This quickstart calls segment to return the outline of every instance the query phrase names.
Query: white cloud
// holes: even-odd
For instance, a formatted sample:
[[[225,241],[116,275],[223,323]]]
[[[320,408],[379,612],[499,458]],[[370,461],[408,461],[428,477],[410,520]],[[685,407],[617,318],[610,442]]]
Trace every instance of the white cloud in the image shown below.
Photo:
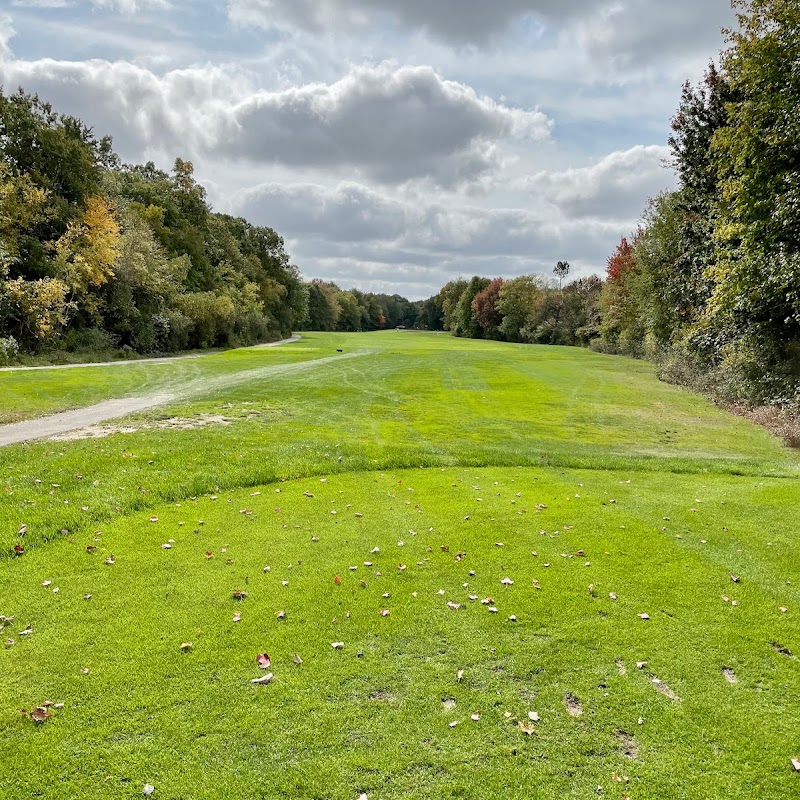
[[[671,154],[668,147],[655,145],[647,146],[638,145],[625,151],[612,152],[593,165],[556,172],[540,172],[522,179],[519,183],[520,187],[553,203],[571,217],[602,217],[607,219],[628,220],[640,213],[645,199],[673,186],[675,176],[664,167]]]
[[[170,4],[169,0],[92,0],[92,4],[98,8],[111,9],[126,14],[135,14],[139,12],[154,9],[165,9],[170,8]]]
[[[509,138],[541,140],[549,136],[550,122],[543,113],[510,108],[478,94],[468,86],[444,79],[429,67],[401,67],[388,63],[372,67],[354,67],[337,82],[302,85],[279,91],[255,90],[250,79],[231,67],[209,65],[158,74],[132,63],[100,60],[69,62],[47,59],[27,62],[5,58],[0,64],[0,80],[7,85],[21,85],[48,98],[57,98],[60,110],[79,115],[98,130],[111,133],[125,156],[152,150],[301,168],[322,168],[392,183],[424,178],[441,185],[455,185],[475,180],[497,168],[501,160],[496,143]]]

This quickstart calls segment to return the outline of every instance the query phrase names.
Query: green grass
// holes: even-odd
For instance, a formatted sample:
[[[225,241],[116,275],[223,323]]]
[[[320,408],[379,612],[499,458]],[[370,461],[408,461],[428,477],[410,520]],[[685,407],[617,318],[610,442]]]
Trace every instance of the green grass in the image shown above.
[[[281,349],[237,351],[173,364],[1,375],[5,414],[41,412],[167,387],[184,398],[174,406],[133,418],[138,431],[95,440],[37,443],[3,449],[0,477],[0,614],[16,616],[4,633],[16,642],[2,652],[0,797],[8,798],[139,797],[146,782],[156,785],[156,798],[277,798],[572,797],[659,798],[775,798],[800,792],[789,759],[800,756],[797,660],[777,648],[800,654],[800,561],[796,558],[800,497],[796,455],[763,431],[682,390],[657,383],[648,364],[561,348],[520,347],[395,332],[371,335],[315,335]],[[225,413],[231,424],[179,431],[152,427],[163,416],[195,418]],[[47,700],[65,705],[40,727],[19,712]],[[272,656],[273,684],[254,686],[261,652]],[[289,365],[336,356],[336,348],[358,357],[284,369]],[[542,717],[531,736],[518,729],[530,710]],[[577,718],[565,709],[568,692],[583,706]],[[497,615],[468,596],[494,597]],[[657,676],[679,699],[670,699],[653,686]],[[20,558],[7,555],[19,541],[27,548]]]

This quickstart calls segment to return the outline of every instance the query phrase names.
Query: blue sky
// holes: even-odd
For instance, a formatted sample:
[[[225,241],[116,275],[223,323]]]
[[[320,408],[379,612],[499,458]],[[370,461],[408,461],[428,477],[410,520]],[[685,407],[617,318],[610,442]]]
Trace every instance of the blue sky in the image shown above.
[[[728,0],[351,0],[228,0],[227,4],[171,0],[13,0],[0,13],[0,80],[7,91],[19,85],[114,137],[115,148],[127,162],[151,160],[168,170],[176,157],[192,160],[215,208],[277,229],[304,276],[330,279],[342,286],[425,298],[456,276],[549,273],[557,260],[569,260],[576,276],[600,272],[617,241],[635,227],[648,197],[674,185],[665,143],[684,79],[696,80],[725,44],[720,28],[735,21]]]

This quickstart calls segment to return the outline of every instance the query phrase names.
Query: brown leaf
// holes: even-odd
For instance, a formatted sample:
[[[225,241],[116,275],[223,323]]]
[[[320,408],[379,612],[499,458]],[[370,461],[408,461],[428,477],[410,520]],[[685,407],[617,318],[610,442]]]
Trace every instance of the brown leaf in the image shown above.
[[[42,705],[30,710],[29,715],[34,722],[41,724],[50,719],[52,715],[46,706]]]
[[[284,620],[286,616],[286,612],[283,610],[278,610],[275,615],[278,620]]]
[[[232,592],[232,597],[237,600],[243,600],[248,596],[246,592],[242,590],[238,589]]]
[[[295,654],[293,657],[293,663],[298,666],[302,664],[304,662],[303,661],[299,654]]]
[[[184,652],[188,652],[192,650],[193,646],[191,642],[183,642],[180,646],[181,651]]]
[[[210,559],[213,558],[213,552],[209,551],[206,551],[205,554],[204,553],[206,559]]]
[[[269,655],[265,653],[257,655],[257,663],[261,669],[268,669],[271,665],[271,660]]]
[[[18,544],[14,546],[13,550],[16,555],[20,555],[24,553],[25,549],[23,545],[19,544]]]
[[[518,723],[518,729],[522,732],[529,736],[533,735],[535,732],[535,726],[531,723],[527,723],[521,720]]]

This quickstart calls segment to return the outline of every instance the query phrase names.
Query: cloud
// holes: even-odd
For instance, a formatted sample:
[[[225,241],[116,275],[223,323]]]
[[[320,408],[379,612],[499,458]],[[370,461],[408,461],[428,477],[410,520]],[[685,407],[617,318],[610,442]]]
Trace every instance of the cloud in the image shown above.
[[[2,14],[0,17],[0,60],[11,57],[10,41],[14,37],[16,32],[13,26],[12,18]]]
[[[169,0],[91,0],[92,4],[96,7],[104,9],[108,9],[131,15],[143,11],[154,9],[167,9],[171,7]]]
[[[75,62],[46,59],[34,61],[13,60],[7,50],[0,64],[0,81],[58,100],[58,109],[81,117],[101,132],[110,132],[125,156],[139,157],[148,150],[244,161],[262,165],[279,164],[303,169],[316,168],[394,184],[422,178],[447,187],[479,179],[497,168],[502,160],[497,144],[505,139],[542,140],[549,136],[550,120],[540,111],[511,108],[484,97],[465,84],[446,80],[430,67],[402,67],[389,63],[366,67],[353,67],[336,82],[300,85],[280,91],[254,90],[251,79],[236,69],[212,65],[170,71],[160,75],[133,63],[98,60]]]
[[[569,259],[576,275],[602,271],[603,260],[620,238],[619,222],[600,218],[573,219],[530,208],[489,208],[469,204],[455,198],[436,197],[426,200],[393,197],[350,182],[331,187],[311,183],[290,185],[268,183],[237,192],[229,210],[256,223],[275,226],[286,239],[304,275],[334,280],[344,286],[391,285],[413,281],[408,291],[416,297],[428,296],[454,276],[475,274],[512,276],[536,271],[549,274],[557,260]]]
[[[501,35],[513,28],[524,29],[522,23],[533,20],[548,28],[562,31],[566,39],[601,57],[632,61],[645,54],[651,59],[679,48],[684,50],[709,39],[709,33],[717,34],[721,26],[731,23],[733,19],[729,4],[723,0],[700,3],[695,0],[559,0],[493,0],[387,0],[228,0],[228,10],[231,21],[242,26],[258,26],[267,29],[300,27],[317,33],[332,30],[362,32],[370,28],[378,29],[390,21],[408,30],[425,32],[434,38],[456,45],[499,45]]]
[[[663,166],[670,155],[669,147],[656,145],[646,146],[639,145],[624,151],[612,152],[593,165],[556,172],[539,172],[520,181],[518,185],[533,194],[541,196],[558,207],[569,217],[591,217],[615,220],[627,220],[641,213],[645,199],[673,186],[675,181],[674,175]]]
[[[495,166],[497,156],[493,146],[498,140],[514,137],[544,140],[549,134],[550,122],[542,112],[512,109],[480,96],[468,86],[441,78],[431,67],[400,67],[387,63],[374,67],[356,67],[336,83],[307,85],[275,93],[259,92],[237,106],[234,116],[238,129],[229,148],[235,155],[258,161],[273,159],[289,165],[309,165],[339,169],[350,166],[378,180],[392,183],[427,177],[442,185],[452,185],[478,178]]]
[[[436,37],[457,43],[484,43],[497,34],[502,33],[516,21],[527,16],[563,16],[578,11],[584,3],[580,0],[496,0],[490,4],[483,0],[344,0],[228,0],[229,15],[234,22],[272,28],[280,21],[316,31],[339,29],[362,29],[388,18],[407,28],[424,30]]]

